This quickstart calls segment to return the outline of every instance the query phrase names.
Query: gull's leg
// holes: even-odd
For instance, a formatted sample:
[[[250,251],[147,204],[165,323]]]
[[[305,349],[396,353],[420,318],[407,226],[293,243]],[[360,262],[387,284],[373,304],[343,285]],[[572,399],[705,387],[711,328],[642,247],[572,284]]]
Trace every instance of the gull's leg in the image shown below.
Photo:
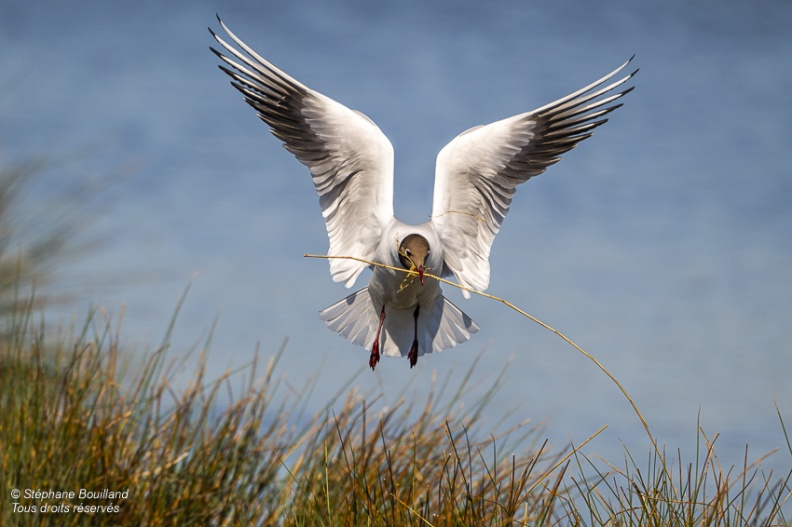
[[[385,317],[385,306],[383,305],[381,310],[377,332],[375,340],[372,349],[369,362],[369,365],[373,371],[376,365],[380,360],[379,345],[379,340],[381,331]]]
[[[417,323],[418,325],[419,307],[421,306],[417,305],[413,315],[414,317],[414,340],[408,354],[408,358],[410,362],[410,367],[412,368],[416,365],[418,356]]]

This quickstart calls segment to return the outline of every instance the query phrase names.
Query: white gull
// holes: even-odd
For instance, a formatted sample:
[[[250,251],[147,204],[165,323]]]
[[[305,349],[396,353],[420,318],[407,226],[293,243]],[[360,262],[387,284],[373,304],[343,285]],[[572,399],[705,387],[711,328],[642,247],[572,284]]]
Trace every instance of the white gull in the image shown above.
[[[407,356],[412,368],[420,355],[450,348],[468,340],[480,326],[443,296],[438,280],[424,280],[425,271],[444,277],[454,275],[461,286],[484,291],[490,282],[489,251],[506,215],[517,186],[542,172],[583,139],[590,137],[593,129],[607,121],[604,116],[622,105],[616,101],[633,88],[619,90],[638,70],[608,84],[632,59],[588,86],[540,108],[463,132],[442,149],[437,157],[431,220],[412,226],[395,218],[393,210],[393,147],[371,119],[303,85],[254,52],[217,19],[237,48],[210,31],[216,40],[233,58],[211,49],[227,66],[219,66],[288,151],[309,169],[317,191],[330,242],[328,256],[347,256],[417,271],[419,278],[375,265],[368,285],[319,313],[326,326],[356,344],[371,350],[369,364],[373,370],[382,356]],[[351,287],[367,264],[354,259],[329,259],[332,279]]]

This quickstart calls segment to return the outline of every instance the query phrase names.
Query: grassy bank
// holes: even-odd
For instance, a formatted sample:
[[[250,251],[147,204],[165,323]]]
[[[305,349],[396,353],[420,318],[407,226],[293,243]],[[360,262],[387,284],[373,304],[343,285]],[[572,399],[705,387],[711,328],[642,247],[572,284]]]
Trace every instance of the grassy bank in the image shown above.
[[[461,413],[454,397],[431,397],[425,401],[406,401],[376,416],[368,409],[377,394],[347,393],[310,418],[294,419],[304,411],[300,399],[279,394],[276,356],[219,379],[208,380],[199,365],[189,386],[179,391],[173,387],[167,340],[142,363],[133,363],[119,342],[117,324],[95,313],[81,326],[49,333],[27,304],[18,302],[0,341],[0,525],[694,525],[783,525],[782,507],[790,492],[790,475],[773,478],[754,467],[720,468],[713,444],[700,434],[702,457],[684,467],[680,458],[657,453],[648,464],[628,460],[604,472],[576,450],[552,451],[535,428],[519,427],[495,438],[478,421],[487,408],[488,398]]]
[[[64,258],[70,224],[59,217],[23,218],[31,209],[19,206],[19,188],[40,166],[31,164],[0,172],[0,525],[128,525],[431,526],[449,525],[732,526],[785,525],[792,474],[766,474],[756,465],[721,467],[714,443],[700,430],[696,461],[687,464],[675,448],[670,455],[657,448],[647,462],[625,452],[625,460],[590,462],[581,445],[551,449],[539,429],[521,425],[494,437],[482,420],[501,379],[495,380],[491,393],[463,409],[459,397],[474,380],[475,364],[449,393],[431,393],[426,400],[403,400],[391,408],[377,411],[378,393],[343,392],[314,414],[306,413],[306,400],[280,387],[279,356],[265,357],[219,378],[208,378],[200,360],[187,386],[176,382],[176,373],[185,365],[176,362],[167,334],[158,348],[148,353],[123,348],[120,321],[108,319],[100,309],[89,314],[84,322],[65,328],[44,323],[41,310],[52,298],[31,292],[46,281]],[[32,238],[18,227],[32,223]]]

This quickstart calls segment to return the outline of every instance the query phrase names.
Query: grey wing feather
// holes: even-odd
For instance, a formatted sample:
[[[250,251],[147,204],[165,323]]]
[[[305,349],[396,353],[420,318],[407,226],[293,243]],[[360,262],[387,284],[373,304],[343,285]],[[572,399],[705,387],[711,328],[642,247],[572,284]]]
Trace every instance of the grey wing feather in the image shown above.
[[[560,160],[560,156],[591,135],[594,129],[607,121],[605,116],[621,106],[617,100],[634,88],[615,91],[630,79],[637,71],[609,84],[605,84],[626,67],[632,59],[601,79],[569,95],[536,110],[482,126],[474,127],[459,135],[440,152],[437,159],[433,200],[432,221],[444,247],[444,270],[446,274],[454,274],[461,285],[483,291],[489,284],[489,256],[492,242],[508,212],[516,187]]]
[[[223,28],[237,47],[226,42],[210,29],[213,36],[230,56],[212,48],[213,52],[226,64],[218,67],[231,77],[233,86],[239,90],[276,137],[283,141],[285,148],[309,169],[318,194],[330,242],[329,255],[354,257],[373,260],[384,227],[393,218],[393,150],[391,144],[377,126],[367,117],[303,85],[264,59],[238,38],[220,21]],[[331,277],[350,287],[366,265],[356,261],[345,259],[330,259]]]

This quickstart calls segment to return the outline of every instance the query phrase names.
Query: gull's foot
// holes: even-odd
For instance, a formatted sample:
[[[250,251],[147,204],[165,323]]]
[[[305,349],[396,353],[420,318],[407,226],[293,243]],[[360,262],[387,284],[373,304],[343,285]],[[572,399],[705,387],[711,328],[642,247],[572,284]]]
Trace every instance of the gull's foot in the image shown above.
[[[413,343],[408,354],[408,358],[410,362],[411,369],[416,365],[418,356],[418,342],[416,338]]]
[[[375,341],[374,345],[373,345],[369,361],[369,365],[373,372],[375,369],[375,365],[379,362],[380,358],[379,347],[379,343]]]
[[[418,321],[420,306],[418,303],[413,314],[414,318],[414,340],[408,354],[411,369],[416,365],[418,356],[418,342],[417,338],[418,326]],[[423,285],[423,274],[421,274],[421,282]]]
[[[380,359],[379,344],[379,340],[381,333],[386,314],[385,313],[385,306],[383,305],[380,312],[379,322],[377,330],[376,337],[373,344],[371,353],[369,361],[369,365],[373,372],[376,365]]]

